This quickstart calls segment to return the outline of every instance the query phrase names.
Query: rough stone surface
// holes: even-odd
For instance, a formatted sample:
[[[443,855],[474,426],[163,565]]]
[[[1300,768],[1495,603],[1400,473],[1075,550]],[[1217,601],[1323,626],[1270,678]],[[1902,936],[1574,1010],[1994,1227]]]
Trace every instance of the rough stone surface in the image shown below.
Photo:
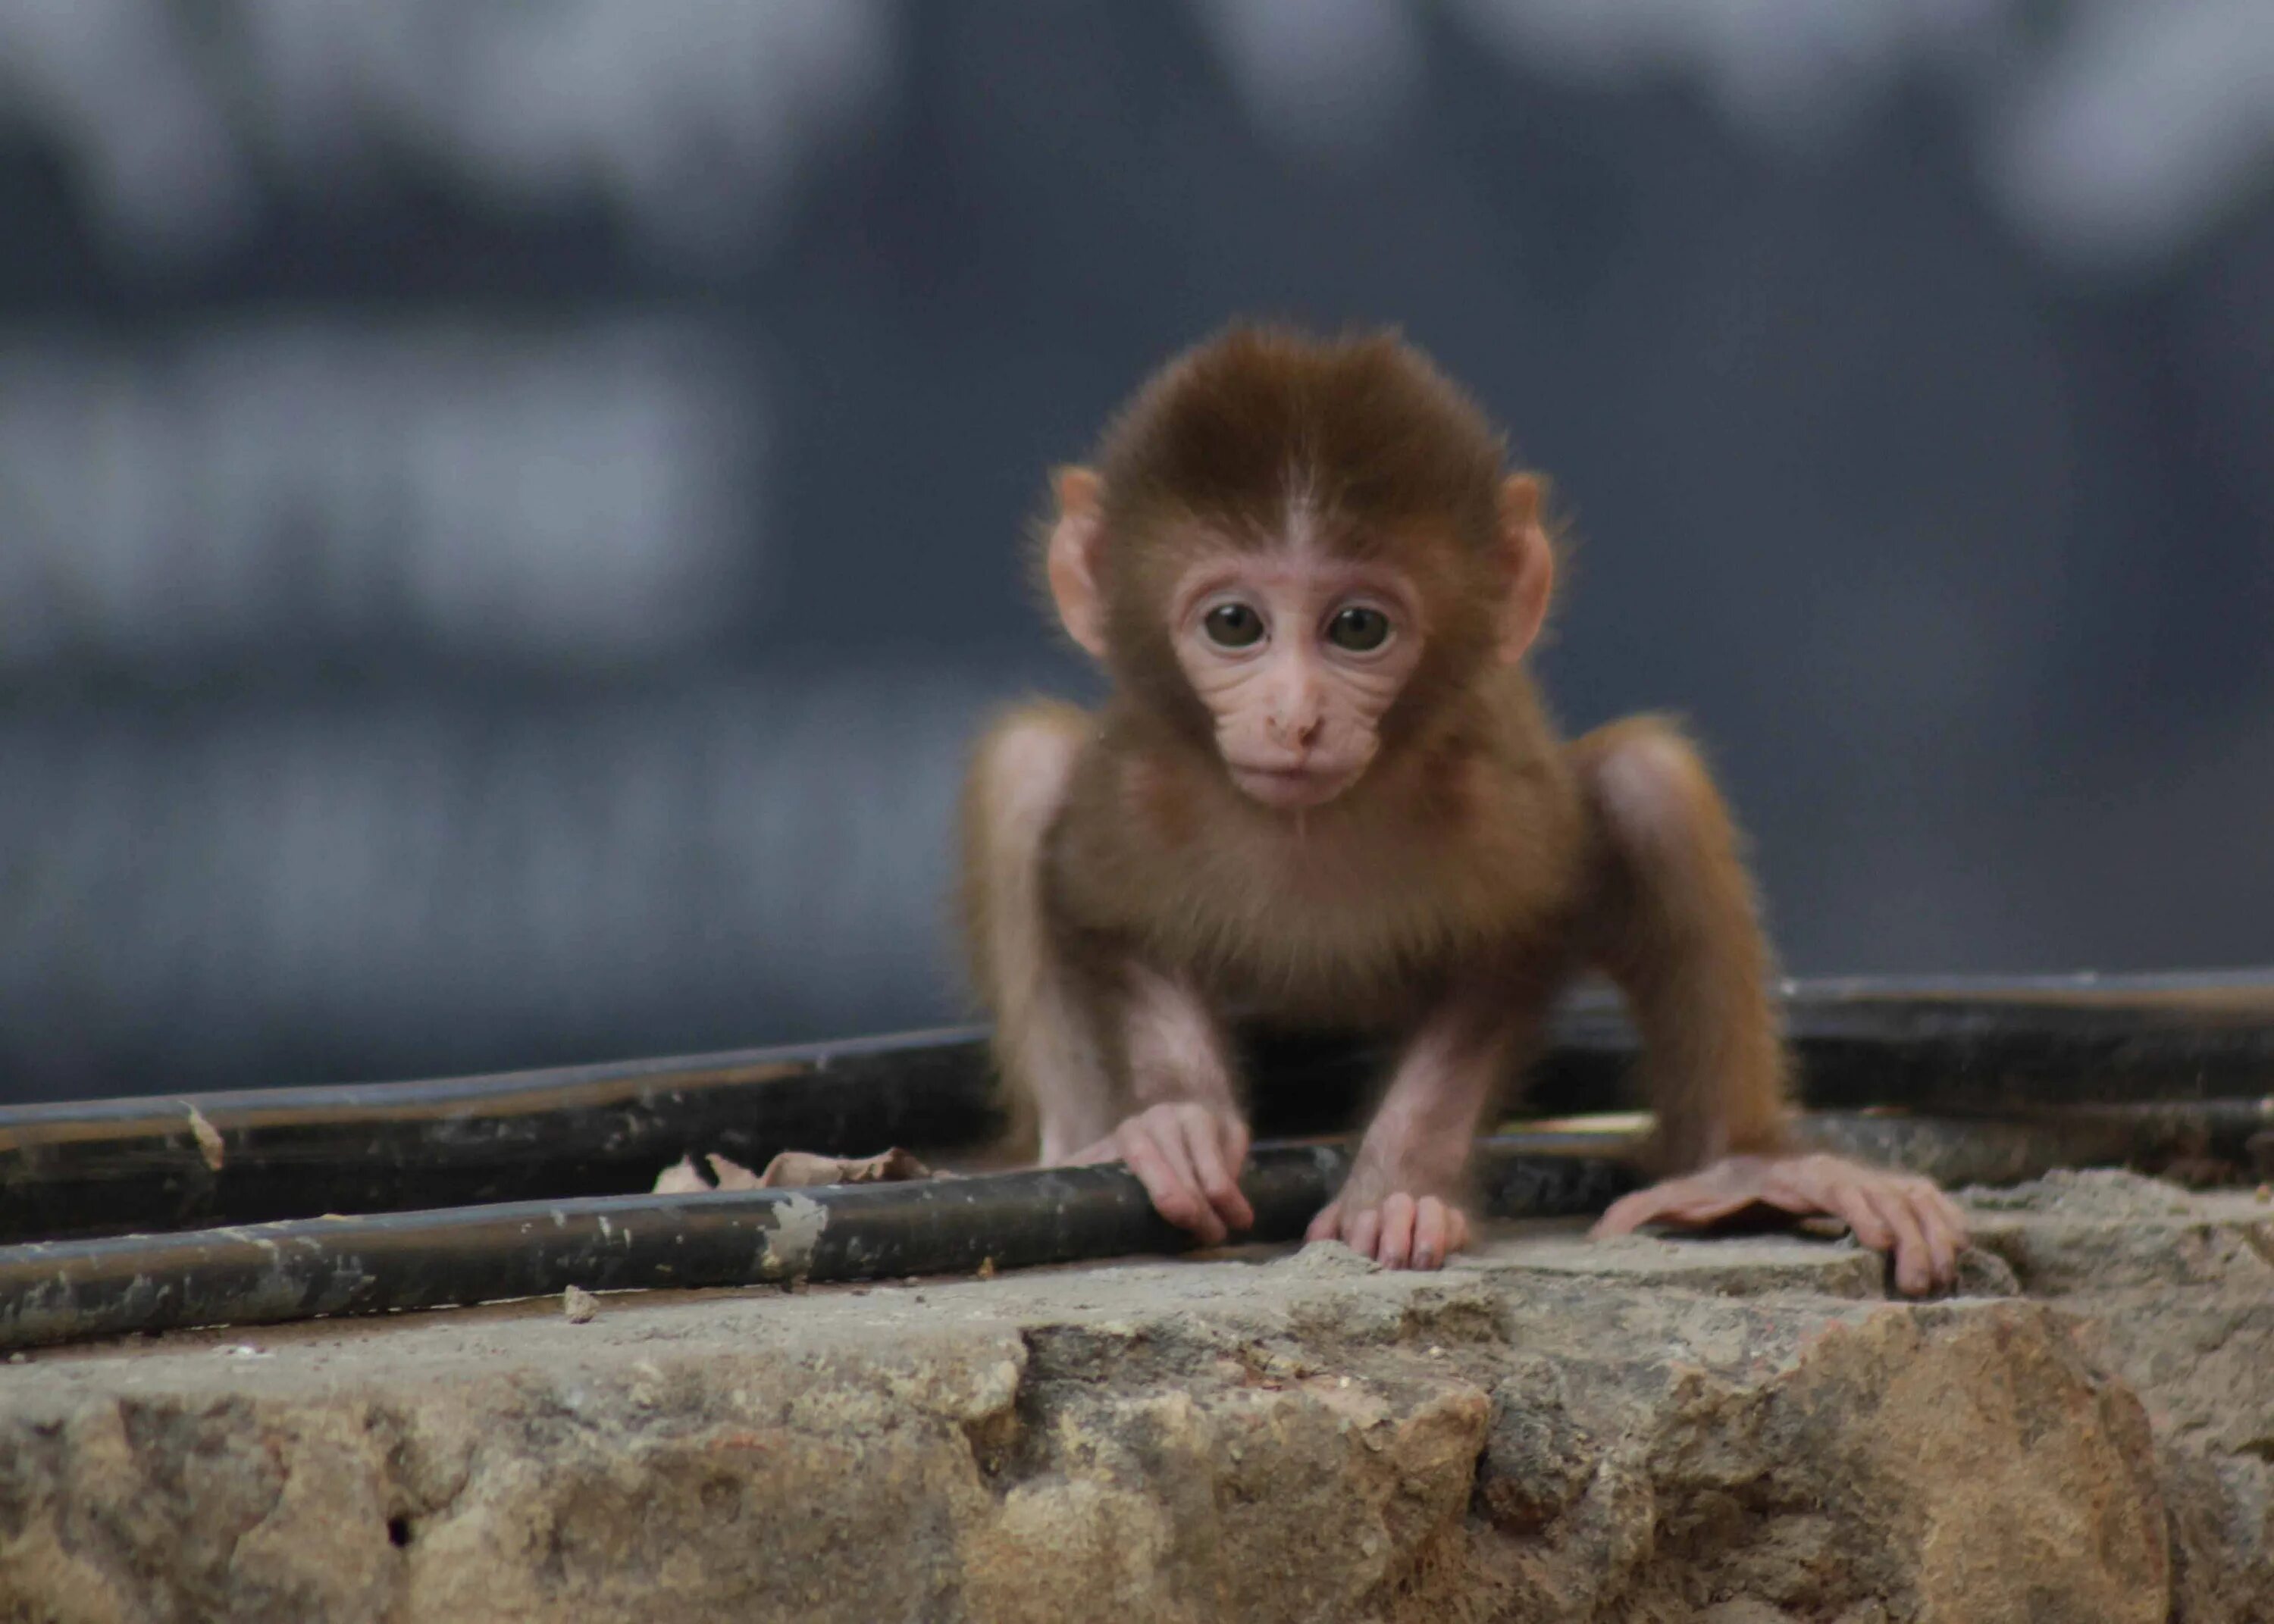
[[[1886,1299],[1879,1260],[1848,1245],[1785,1238],[1587,1244],[1565,1226],[1510,1227],[1441,1276],[1388,1276],[1339,1247],[906,1286],[614,1297],[591,1323],[570,1323],[559,1299],[373,1323],[176,1335],[0,1365],[0,1620],[1450,1620],[2125,1621],[2274,1618],[2274,1211],[2245,1195],[2202,1197],[2121,1175],[2075,1175],[1980,1198],[1968,1296],[1918,1306]]]

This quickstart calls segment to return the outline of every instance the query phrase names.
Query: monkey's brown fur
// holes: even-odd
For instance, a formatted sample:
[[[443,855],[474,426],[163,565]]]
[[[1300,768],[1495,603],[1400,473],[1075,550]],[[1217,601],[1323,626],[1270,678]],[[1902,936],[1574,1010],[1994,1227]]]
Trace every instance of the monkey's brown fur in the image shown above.
[[[1583,966],[1599,966],[1627,993],[1643,1034],[1660,1166],[1678,1173],[1737,1153],[1781,1154],[1786,1146],[1785,1064],[1766,991],[1769,959],[1732,823],[1697,754],[1669,722],[1636,718],[1563,743],[1521,664],[1500,657],[1512,525],[1536,524],[1537,485],[1506,476],[1502,442],[1472,402],[1411,349],[1388,335],[1323,342],[1282,333],[1239,329],[1175,361],[1147,384],[1108,429],[1095,455],[1097,643],[1114,691],[1100,712],[1046,703],[1006,716],[980,744],[964,801],[963,912],[977,989],[997,1021],[997,1057],[1016,1099],[1043,1107],[1045,1155],[1057,1158],[1153,1101],[1186,1098],[1236,1113],[1236,1086],[1198,1074],[1224,1071],[1223,1024],[1236,1019],[1415,1031],[1434,1016],[1442,1066],[1512,1074],[1530,1051],[1547,1002]],[[1311,555],[1394,565],[1419,599],[1419,661],[1379,718],[1377,753],[1345,791],[1293,814],[1251,800],[1228,776],[1210,714],[1172,649],[1171,594],[1177,580],[1212,557],[1291,548],[1291,526]],[[1178,1023],[1177,997],[1194,999],[1205,1015]]]

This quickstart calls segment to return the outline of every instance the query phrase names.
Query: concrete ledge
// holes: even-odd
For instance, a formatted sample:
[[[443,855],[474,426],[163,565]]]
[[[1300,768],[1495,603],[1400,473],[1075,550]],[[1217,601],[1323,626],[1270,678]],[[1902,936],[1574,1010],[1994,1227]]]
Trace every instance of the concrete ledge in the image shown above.
[[[1339,1246],[884,1288],[606,1297],[591,1323],[570,1324],[553,1301],[260,1334],[188,1333],[0,1365],[0,1619],[86,1620],[923,1620],[1707,1619],[2204,1620],[2273,1616],[2274,1211],[2247,1194],[2201,1197],[2121,1174],[2088,1174],[1981,1197],[1968,1297],[1917,1306],[1884,1299],[1879,1260],[1849,1245],[1786,1238],[1588,1244],[1572,1226],[1510,1226],[1440,1276],[1384,1275]]]

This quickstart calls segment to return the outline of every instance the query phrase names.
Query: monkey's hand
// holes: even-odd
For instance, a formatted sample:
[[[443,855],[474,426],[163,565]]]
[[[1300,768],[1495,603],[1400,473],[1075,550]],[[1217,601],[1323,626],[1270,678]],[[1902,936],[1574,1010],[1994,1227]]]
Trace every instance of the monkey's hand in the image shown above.
[[[1611,1206],[1592,1232],[1598,1237],[1629,1233],[1650,1222],[1705,1227],[1751,1207],[1766,1207],[1800,1216],[1826,1214],[1846,1221],[1862,1244],[1894,1254],[1896,1284],[1908,1296],[1948,1289],[1956,1280],[1956,1258],[1966,1244],[1966,1222],[1959,1208],[1930,1180],[1819,1154],[1778,1156],[1729,1156],[1698,1172],[1665,1181],[1624,1197]]]
[[[1124,1120],[1111,1135],[1065,1159],[1067,1166],[1122,1161],[1141,1179],[1157,1211],[1170,1222],[1193,1232],[1207,1246],[1223,1244],[1231,1230],[1252,1228],[1255,1214],[1236,1182],[1249,1147],[1249,1129],[1235,1112],[1190,1101],[1156,1104]]]
[[[1470,1240],[1470,1222],[1460,1206],[1446,1192],[1458,1184],[1459,1162],[1449,1170],[1418,1165],[1420,1159],[1374,1153],[1371,1144],[1363,1147],[1349,1177],[1336,1199],[1320,1212],[1306,1229],[1306,1241],[1337,1238],[1388,1268],[1435,1269]]]

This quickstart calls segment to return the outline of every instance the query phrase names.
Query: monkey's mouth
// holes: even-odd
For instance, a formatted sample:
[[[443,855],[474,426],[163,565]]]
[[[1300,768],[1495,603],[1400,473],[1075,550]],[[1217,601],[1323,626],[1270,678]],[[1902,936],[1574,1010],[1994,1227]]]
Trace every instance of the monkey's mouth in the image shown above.
[[[1321,805],[1341,794],[1355,775],[1343,770],[1317,766],[1269,768],[1227,763],[1235,785],[1250,798],[1275,809],[1293,810]]]

